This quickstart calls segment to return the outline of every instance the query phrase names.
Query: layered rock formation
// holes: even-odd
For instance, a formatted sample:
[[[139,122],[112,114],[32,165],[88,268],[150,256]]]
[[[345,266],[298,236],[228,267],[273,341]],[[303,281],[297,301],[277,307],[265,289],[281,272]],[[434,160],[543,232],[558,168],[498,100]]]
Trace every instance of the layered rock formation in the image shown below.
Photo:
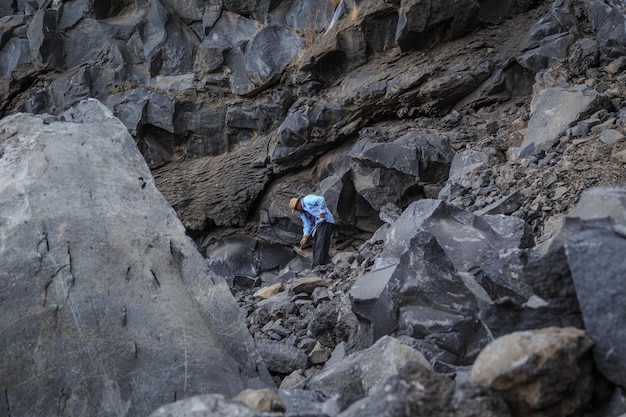
[[[90,1],[0,1],[1,224],[2,306],[4,312],[0,408],[12,415],[229,415],[350,416],[354,415],[617,416],[626,412],[619,281],[625,270],[618,257],[622,250],[626,150],[624,109],[625,12],[618,0],[497,1],[326,1],[165,0],[96,2]],[[312,192],[324,195],[338,222],[332,262],[325,271],[310,271],[307,257],[291,252],[301,233],[299,219],[286,208],[289,197]],[[256,402],[245,388],[271,387],[279,396]],[[385,372],[370,372],[385,362]],[[483,364],[498,362],[497,372]]]

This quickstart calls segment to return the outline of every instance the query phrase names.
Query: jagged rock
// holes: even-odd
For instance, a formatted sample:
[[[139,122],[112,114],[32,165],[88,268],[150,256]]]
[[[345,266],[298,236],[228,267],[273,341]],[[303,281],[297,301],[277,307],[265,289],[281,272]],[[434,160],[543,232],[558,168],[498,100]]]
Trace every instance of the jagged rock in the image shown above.
[[[406,208],[402,215],[387,232],[387,239],[382,257],[396,258],[406,252],[407,246],[413,236],[424,231],[435,236],[438,242],[454,265],[455,269],[459,272],[465,272],[477,267],[494,252],[529,247],[528,231],[524,222],[517,218],[499,215],[476,216],[472,213],[440,200],[423,199],[412,203]],[[472,241],[471,245],[465,244]]]
[[[620,29],[624,23],[623,5],[613,0],[589,0],[585,5],[589,14],[590,23],[597,34],[597,39],[601,44],[614,46],[622,49],[626,43],[626,34]]]
[[[599,370],[610,380],[621,387],[626,383],[626,378],[621,350],[621,333],[613,331],[615,324],[622,319],[622,308],[612,302],[620,297],[621,286],[615,280],[623,275],[623,264],[615,261],[625,247],[624,232],[626,228],[626,220],[624,216],[624,208],[626,204],[626,189],[622,186],[607,186],[594,188],[585,192],[577,205],[568,216],[559,239],[565,239],[565,252],[588,335],[595,341],[594,352]]]
[[[504,398],[517,416],[567,416],[580,413],[591,398],[593,387],[591,348],[593,344],[582,329],[568,328],[553,328],[513,333],[502,337],[489,344],[480,354],[474,363],[471,374],[472,382],[489,387]]]
[[[345,296],[341,296],[335,298],[329,302],[323,303],[318,307],[311,318],[307,328],[307,333],[318,340],[324,347],[333,348],[338,344],[349,340],[355,334],[358,327],[358,321],[351,308],[349,299]]]
[[[583,327],[582,319],[578,310],[573,313],[554,300],[541,300],[536,306],[530,302],[522,304],[510,298],[505,297],[495,301],[487,306],[482,307],[478,317],[488,329],[491,335],[496,338],[515,332],[528,330],[539,329],[550,327],[566,327],[574,325]],[[578,307],[577,302],[574,306]]]
[[[286,66],[299,54],[304,42],[295,32],[283,26],[266,26],[257,33],[246,48],[245,55],[245,63],[247,76],[254,85],[258,88],[265,87],[272,83],[276,82],[282,74]]]
[[[409,311],[416,308],[432,309],[434,314],[458,316],[463,330],[430,339],[442,349],[457,354],[459,365],[473,359],[479,348],[485,344],[487,335],[477,325],[478,302],[474,291],[458,273],[484,266],[482,280],[491,296],[509,292],[524,300],[531,295],[530,289],[522,283],[510,281],[504,270],[514,271],[510,259],[512,252],[507,252],[506,247],[510,250],[518,248],[523,241],[524,231],[523,222],[499,216],[479,218],[436,200],[421,200],[409,206],[402,215],[386,232],[386,242],[377,267],[357,279],[350,290],[355,313],[371,325],[373,341],[387,334],[393,334],[398,326],[397,311]],[[476,251],[472,255],[469,249],[453,249],[460,243],[457,239],[466,225],[468,239],[473,240],[472,250]],[[403,318],[397,333],[425,337],[429,334],[417,335],[408,330],[407,317]],[[481,250],[476,242],[484,242],[485,247]],[[520,275],[521,266],[517,266],[516,275]],[[513,224],[518,232],[511,234]],[[501,255],[492,256],[493,250]],[[457,258],[461,253],[467,258]]]
[[[342,361],[334,365],[326,367],[318,373],[306,379],[301,388],[322,393],[326,395],[349,395],[364,396],[372,393],[385,383],[386,379],[395,374],[408,362],[413,361],[427,367],[428,363],[420,353],[386,335],[369,348],[349,355]]]
[[[307,364],[308,358],[306,353],[294,346],[281,342],[265,339],[256,339],[256,345],[258,350],[266,365],[268,370],[284,374],[288,374],[299,369],[305,369]]]
[[[414,49],[430,47],[435,43],[456,38],[473,28],[478,22],[477,16],[480,6],[476,0],[465,0],[453,3],[446,2],[436,4],[414,0],[402,2],[398,11],[399,17],[396,32],[396,42],[404,49]]]
[[[480,325],[478,319],[456,314],[449,313],[444,311],[422,306],[407,305],[400,308],[398,315],[398,329],[396,333],[399,335],[408,335],[414,338],[425,339],[436,344],[439,348],[451,353],[457,357],[464,356],[468,342],[477,331]]]
[[[552,147],[569,126],[585,118],[606,106],[606,99],[585,85],[564,85],[551,87],[541,91],[533,97],[533,101],[531,105],[532,113],[525,136],[520,148],[520,157],[527,155],[545,151]]]
[[[526,302],[534,293],[532,287],[523,279],[524,275],[524,271],[529,259],[535,259],[535,254],[523,249],[512,248],[512,249],[500,251],[486,258],[480,265],[481,273],[477,275],[477,280],[485,289],[492,299],[497,299],[507,297],[514,299],[520,304]]]
[[[574,74],[581,75],[585,75],[587,70],[598,65],[600,61],[600,49],[598,43],[595,39],[584,38],[577,41],[571,46],[569,50],[568,63],[571,70]]]
[[[335,131],[341,128],[341,121],[344,111],[341,106],[329,101],[305,99],[300,99],[292,105],[287,116],[277,130],[276,134],[278,141],[270,152],[270,161],[289,167],[311,159],[311,153],[328,144],[328,137]]]
[[[552,35],[546,36],[542,41],[540,46],[529,50],[523,53],[516,58],[517,62],[523,67],[533,72],[538,72],[563,59],[567,58],[569,49],[576,40],[576,36],[570,33],[558,33]]]
[[[439,192],[439,198],[450,201],[457,197],[456,188],[467,186],[468,177],[471,172],[480,169],[487,165],[494,165],[497,161],[496,152],[495,148],[477,149],[475,148],[471,150],[456,152],[452,160],[448,177],[446,184],[443,189]]]
[[[497,417],[505,417],[510,415],[508,408],[502,399],[493,395],[486,390],[468,385],[459,385],[455,390],[455,385],[452,379],[446,376],[435,373],[417,362],[409,362],[400,369],[397,375],[390,377],[385,383],[369,396],[352,404],[346,411],[342,412],[339,416],[344,417],[370,416],[399,417],[411,415],[426,415],[435,417],[468,416],[475,415]]]
[[[315,306],[317,306],[321,303],[325,301],[330,301],[331,297],[327,288],[323,287],[318,287],[313,290],[313,291],[311,295],[311,299],[313,302]]]
[[[354,313],[371,323],[374,341],[385,335],[391,334],[397,327],[395,307],[391,301],[387,287],[389,282],[398,264],[392,264],[372,270],[358,277],[350,289],[349,293],[353,306]]]
[[[231,236],[219,240],[207,246],[206,256],[209,266],[217,262],[221,263],[228,271],[230,275],[245,275],[254,277],[258,276],[260,269],[260,263],[259,254],[255,249],[257,244],[256,240],[248,236]]]
[[[582,328],[584,327],[576,291],[566,256],[564,247],[553,241],[553,247],[549,252],[535,259],[531,259],[524,268],[523,280],[531,286],[534,293],[546,301],[548,305],[544,308],[540,308],[537,313],[541,322],[532,324],[536,326],[542,322],[548,325],[557,325],[563,327],[572,326]],[[525,322],[529,319],[531,323],[535,321],[533,310],[529,310],[530,318],[521,317],[510,322]],[[516,330],[527,330],[523,326]]]
[[[363,138],[349,151],[348,155],[353,158],[371,164],[394,170],[411,176],[418,177],[424,181],[438,182],[446,176],[453,156],[453,152],[448,142],[437,136],[428,132],[413,131],[402,135],[395,139],[389,138],[381,138],[384,142],[373,143],[369,138]]]
[[[516,61],[524,67],[534,73],[536,73],[554,63],[566,58],[570,47],[580,36],[580,30],[577,24],[577,13],[575,3],[571,0],[554,2],[549,12],[536,23],[530,31],[524,53],[517,57]]]
[[[455,352],[460,357],[457,364],[461,365],[471,361],[476,354],[475,345],[482,346],[486,345],[486,334],[476,329],[477,300],[464,281],[455,271],[444,251],[432,235],[422,232],[411,239],[407,250],[400,258],[399,263],[390,279],[387,290],[393,306],[397,308],[404,306],[422,306],[448,313],[462,315],[466,317],[463,321],[470,327],[457,334],[444,335],[441,339],[433,338],[432,340],[445,350]],[[468,338],[457,338],[458,335],[466,335]],[[453,340],[445,340],[448,336]]]
[[[233,395],[249,384],[273,385],[240,318],[239,310],[224,281],[209,273],[204,261],[169,205],[155,188],[153,178],[125,127],[100,103],[88,99],[56,119],[49,116],[16,115],[2,119],[2,199],[3,227],[0,233],[0,256],[4,267],[0,277],[6,286],[1,303],[6,319],[0,331],[5,354],[0,364],[5,404],[13,413],[75,415],[88,408],[94,416],[146,414],[166,398],[212,392]],[[161,377],[166,362],[168,379]],[[28,385],[17,383],[28,377]],[[58,387],[69,388],[60,394]],[[177,312],[173,321],[171,311]]]

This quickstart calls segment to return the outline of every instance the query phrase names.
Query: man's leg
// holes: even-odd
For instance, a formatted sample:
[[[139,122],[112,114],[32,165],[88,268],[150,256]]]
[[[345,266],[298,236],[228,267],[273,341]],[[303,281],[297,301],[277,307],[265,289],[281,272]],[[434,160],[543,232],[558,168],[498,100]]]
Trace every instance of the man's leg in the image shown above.
[[[330,262],[329,255],[329,251],[332,232],[332,223],[323,222],[317,229],[315,235],[315,240],[313,244],[313,260],[312,267],[315,267],[319,265],[324,265]]]

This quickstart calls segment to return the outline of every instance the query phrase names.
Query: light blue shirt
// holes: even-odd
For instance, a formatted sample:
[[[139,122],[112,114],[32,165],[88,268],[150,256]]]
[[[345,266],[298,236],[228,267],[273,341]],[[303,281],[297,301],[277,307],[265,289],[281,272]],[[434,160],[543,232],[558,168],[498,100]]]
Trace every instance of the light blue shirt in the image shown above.
[[[300,213],[300,216],[303,222],[303,235],[307,236],[316,225],[325,221],[334,224],[335,222],[334,217],[327,207],[324,197],[311,194],[301,198],[301,202],[303,211]],[[305,211],[309,213],[316,219],[309,219],[304,212]],[[320,216],[323,212],[326,216],[324,220]],[[315,235],[315,230],[312,234]]]

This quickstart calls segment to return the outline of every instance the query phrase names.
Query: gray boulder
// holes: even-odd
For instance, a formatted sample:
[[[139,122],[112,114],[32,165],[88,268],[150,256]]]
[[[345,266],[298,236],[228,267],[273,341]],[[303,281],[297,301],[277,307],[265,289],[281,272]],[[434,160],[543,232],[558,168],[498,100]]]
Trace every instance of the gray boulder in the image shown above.
[[[205,262],[186,233],[175,213],[155,187],[152,175],[123,124],[94,99],[80,103],[58,119],[19,114],[2,119],[2,136],[0,201],[3,227],[0,231],[1,280],[6,289],[0,302],[5,319],[0,329],[4,354],[0,364],[1,385],[5,387],[5,406],[17,415],[56,414],[66,416],[82,414],[86,408],[95,416],[145,415],[170,399],[211,392],[232,396],[247,386],[273,384],[239,315],[239,310],[224,281],[209,273]]]
[[[544,16],[531,28],[524,52],[517,57],[516,61],[525,68],[535,73],[559,61],[567,58],[570,46],[580,37],[580,31],[578,27],[577,8],[572,0],[555,1],[548,13]]]
[[[394,417],[417,416],[446,417],[476,416],[493,417],[506,417],[510,415],[507,405],[502,399],[487,390],[468,384],[459,384],[455,386],[454,380],[448,376],[435,373],[417,362],[409,362],[369,396],[352,404],[348,409],[338,415],[341,417]]]
[[[300,99],[292,105],[286,117],[276,131],[277,141],[270,152],[270,159],[274,164],[279,164],[281,169],[285,169],[296,164],[305,165],[310,159],[312,153],[322,150],[324,146],[328,146],[328,136],[332,137],[334,132],[341,128],[344,111],[340,105],[329,101],[308,99]],[[302,158],[303,154],[307,157]]]
[[[466,272],[481,265],[491,254],[510,249],[528,247],[530,243],[528,237],[528,230],[523,220],[512,217],[500,215],[489,215],[479,216],[453,205],[439,200],[423,199],[412,203],[406,208],[402,215],[388,230],[385,247],[381,256],[385,258],[397,258],[407,250],[407,245],[412,237],[424,231],[436,237],[438,243],[443,249],[458,272]]]
[[[490,388],[504,398],[516,415],[525,417],[556,416],[569,416],[581,413],[591,398],[593,389],[593,362],[591,352],[592,340],[586,336],[584,330],[569,328],[554,328],[512,333],[497,339],[488,345],[480,354],[474,363],[471,373],[471,382]]]
[[[339,343],[351,340],[357,332],[359,324],[357,318],[352,310],[349,297],[342,295],[334,298],[330,301],[320,304],[314,313],[312,313],[307,328],[307,334],[317,339],[324,347],[331,348],[335,348]]]
[[[306,353],[300,349],[292,345],[286,343],[265,339],[256,339],[256,345],[262,358],[268,369],[273,372],[284,374],[288,374],[296,370],[302,370],[306,368],[308,358]]]
[[[585,3],[589,16],[590,23],[597,34],[597,40],[603,45],[613,46],[623,51],[623,49],[626,44],[626,33],[623,29],[625,21],[624,12],[624,6],[622,2],[613,0],[592,0]]]
[[[578,204],[568,216],[560,238],[565,239],[565,251],[586,329],[589,336],[595,341],[594,352],[598,368],[610,380],[619,386],[626,386],[622,333],[613,331],[624,318],[624,311],[620,302],[622,287],[620,283],[625,271],[623,262],[618,261],[626,245],[625,237],[626,225],[626,188],[622,186],[606,186],[593,188],[583,193]]]
[[[586,85],[558,85],[543,90],[534,96],[531,106],[531,115],[526,133],[520,148],[520,156],[538,153],[549,149],[555,144],[568,127],[585,118],[608,105],[608,100]]]
[[[398,373],[401,368],[409,362],[416,362],[423,366],[428,367],[426,359],[417,351],[401,343],[393,337],[385,336],[367,349],[349,355],[341,361],[324,369],[303,381],[302,388],[322,393],[329,396],[334,395],[344,395],[365,396],[371,394],[383,384],[390,377]]]
[[[440,190],[438,198],[450,201],[457,197],[457,190],[464,188],[470,188],[471,182],[469,174],[475,171],[479,170],[488,165],[493,165],[497,163],[497,151],[493,148],[488,148],[484,149],[476,148],[460,151],[454,154],[450,167],[448,178],[445,186]]]
[[[293,31],[284,26],[266,26],[257,33],[246,48],[245,57],[245,62],[248,78],[259,88],[266,87],[279,79],[287,65],[298,56],[305,41]]]
[[[446,178],[454,152],[450,147],[449,142],[428,131],[412,131],[395,138],[390,138],[385,141],[376,142],[372,142],[369,138],[363,138],[351,149],[348,155],[365,163],[392,169],[405,174],[420,178],[423,182],[437,182]]]
[[[464,279],[456,272],[450,260],[434,236],[426,232],[417,232],[407,244],[406,251],[397,259],[379,258],[373,270],[357,278],[350,291],[354,312],[362,321],[362,328],[367,329],[373,341],[390,334],[407,335],[434,343],[441,351],[453,353],[456,363],[463,364],[471,362],[477,353],[476,346],[483,347],[486,343],[485,334],[477,328],[478,322],[477,318],[478,306],[476,297],[466,284]],[[453,316],[456,324],[444,332],[436,322],[444,319],[451,320]],[[428,312],[430,320],[423,315],[425,322],[420,323],[415,311]],[[383,262],[396,262],[384,267]]]
[[[382,267],[375,268],[358,277],[350,289],[349,293],[353,306],[353,310],[356,315],[366,320],[370,324],[373,341],[377,340],[382,336],[391,334],[397,327],[396,307],[392,301],[387,287],[398,264],[393,264]]]

